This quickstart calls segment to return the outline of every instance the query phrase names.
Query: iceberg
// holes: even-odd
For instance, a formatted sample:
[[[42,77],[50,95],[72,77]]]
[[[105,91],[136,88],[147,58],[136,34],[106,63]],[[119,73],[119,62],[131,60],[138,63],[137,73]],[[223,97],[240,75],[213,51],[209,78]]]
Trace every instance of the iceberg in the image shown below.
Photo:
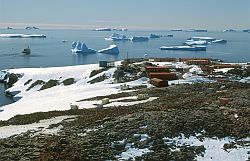
[[[73,42],[72,44],[72,48],[71,49],[72,53],[96,53],[96,50],[92,49],[87,47],[85,43],[77,42]]]
[[[135,36],[129,39],[132,40],[130,41],[137,42],[148,41],[149,39],[149,37],[143,37]]]
[[[40,29],[38,27],[32,26],[34,27],[29,26],[24,29],[28,30],[35,29]]]
[[[184,31],[181,29],[171,29],[173,30],[169,30],[172,31],[177,32]]]
[[[207,43],[210,42],[211,42],[217,39],[210,37],[192,37],[190,38],[186,40],[189,41],[206,41]]]
[[[127,31],[129,29],[123,28],[113,28],[113,30],[118,31]]]
[[[46,38],[46,35],[40,34],[0,34],[0,38]]]
[[[250,30],[250,29],[245,29],[241,31],[246,32],[248,32],[249,34]]]
[[[236,30],[234,29],[225,29],[227,30],[223,30],[223,32],[236,32]]]
[[[114,41],[125,41],[129,40],[125,35],[114,33],[115,34],[111,34],[113,35],[107,38],[105,38],[105,40]]]
[[[227,43],[227,41],[223,39],[217,39],[210,37],[192,37],[188,39],[187,40],[184,44],[187,45],[204,45],[214,43],[222,44]]]
[[[227,43],[227,40],[221,39],[217,39],[219,40],[215,40],[210,43],[213,43],[223,44]]]
[[[118,54],[119,53],[119,49],[118,49],[117,45],[109,45],[111,46],[105,49],[98,50],[98,53],[111,54]]]
[[[158,38],[163,37],[161,35],[151,34],[150,33],[150,38]]]
[[[197,41],[189,40],[184,43],[182,44],[187,45],[206,45],[207,43],[207,41],[201,40]]]
[[[160,50],[177,50],[192,51],[206,51],[206,46],[162,46],[161,45]]]
[[[208,30],[206,29],[187,29],[189,30],[185,30],[183,31],[190,32],[208,32]]]
[[[111,31],[113,29],[109,28],[96,28],[98,29],[94,29],[94,31]]]

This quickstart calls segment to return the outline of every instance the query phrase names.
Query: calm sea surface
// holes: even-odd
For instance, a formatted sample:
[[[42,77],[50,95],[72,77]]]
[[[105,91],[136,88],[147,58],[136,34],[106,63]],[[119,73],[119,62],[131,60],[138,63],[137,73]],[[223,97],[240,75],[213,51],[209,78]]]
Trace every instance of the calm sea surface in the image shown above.
[[[146,54],[150,57],[203,57],[221,59],[227,62],[250,62],[250,33],[238,32],[229,32],[225,33],[221,32],[207,32],[203,33],[193,32],[180,32],[158,31],[101,31],[101,32],[85,30],[7,30],[1,29],[0,33],[41,34],[45,34],[48,38],[0,38],[0,70],[10,68],[33,67],[67,66],[74,65],[96,63],[101,60],[120,60],[127,57],[127,53],[130,58],[134,57],[142,57]],[[207,51],[196,52],[188,51],[162,51],[158,48],[163,45],[181,45],[188,38],[193,36],[207,36],[219,39],[224,39],[229,42],[226,44],[211,44],[207,46]],[[85,43],[89,47],[97,50],[105,48],[112,44],[116,44],[121,52],[117,55],[99,54],[89,54],[85,55],[81,54],[77,55],[72,54],[70,50],[72,41],[80,41]],[[130,42],[132,41],[118,42],[106,41],[103,39],[113,34],[114,33],[118,33],[126,35],[127,37],[138,36],[148,36],[152,33],[162,35],[168,35],[172,33],[173,37],[164,37],[157,39],[152,39],[147,42]],[[27,56],[22,54],[21,51],[29,45],[31,49],[31,55]],[[0,100],[0,106],[5,102],[2,98],[2,93],[1,91]],[[69,40],[65,44],[61,40]],[[3,90],[2,84],[0,87]]]

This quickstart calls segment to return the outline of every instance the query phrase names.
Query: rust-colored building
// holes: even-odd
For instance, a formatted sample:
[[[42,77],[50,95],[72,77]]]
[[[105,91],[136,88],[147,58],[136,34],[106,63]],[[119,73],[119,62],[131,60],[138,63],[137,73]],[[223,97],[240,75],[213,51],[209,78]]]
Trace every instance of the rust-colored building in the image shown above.
[[[158,66],[146,66],[145,69],[147,73],[154,72],[169,72],[169,68],[168,67]]]
[[[175,73],[161,72],[150,72],[148,75],[148,76],[150,79],[155,78],[161,79],[164,80],[176,80],[177,79],[177,75]]]
[[[192,60],[207,60],[211,61],[207,58],[179,58],[179,61],[182,62],[186,62]]]
[[[214,69],[228,68],[241,68],[241,65],[237,64],[216,64],[218,65],[213,65]]]
[[[156,78],[152,78],[151,80],[150,78],[150,83],[155,86],[158,87],[164,87],[168,86],[168,82],[161,79]]]
[[[153,58],[155,62],[175,62],[178,60],[175,58]]]
[[[186,63],[190,65],[192,64],[195,65],[209,65],[211,63],[210,60],[187,60]]]

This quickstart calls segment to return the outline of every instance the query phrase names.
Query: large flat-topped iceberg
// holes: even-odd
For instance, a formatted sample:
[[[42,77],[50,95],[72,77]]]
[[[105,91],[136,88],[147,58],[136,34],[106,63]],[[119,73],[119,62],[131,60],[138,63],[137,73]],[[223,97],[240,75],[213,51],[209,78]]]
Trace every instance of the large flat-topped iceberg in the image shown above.
[[[46,35],[40,34],[0,34],[0,38],[46,38]]]
[[[192,37],[188,39],[187,40],[184,44],[187,45],[204,45],[214,43],[223,44],[227,43],[227,40],[222,39],[218,39],[210,37]]]
[[[119,53],[119,49],[118,49],[117,45],[109,45],[111,46],[105,49],[98,50],[99,53],[112,54],[118,54]]]
[[[149,39],[149,37],[137,36],[135,36],[129,39],[134,42],[148,41]]]
[[[205,41],[210,42],[216,40],[215,38],[209,37],[191,37],[193,38],[189,38],[188,40],[195,41]]]
[[[125,35],[114,33],[115,34],[111,34],[113,35],[107,38],[105,38],[105,40],[114,41],[125,41],[129,40]]]
[[[96,53],[96,50],[92,49],[87,47],[85,43],[77,42],[73,42],[72,44],[72,48],[71,49],[72,53]]]
[[[207,43],[207,41],[202,40],[196,41],[188,40],[184,43],[182,44],[187,45],[206,45]]]
[[[177,50],[192,51],[206,51],[206,46],[163,46],[159,48],[162,50]]]

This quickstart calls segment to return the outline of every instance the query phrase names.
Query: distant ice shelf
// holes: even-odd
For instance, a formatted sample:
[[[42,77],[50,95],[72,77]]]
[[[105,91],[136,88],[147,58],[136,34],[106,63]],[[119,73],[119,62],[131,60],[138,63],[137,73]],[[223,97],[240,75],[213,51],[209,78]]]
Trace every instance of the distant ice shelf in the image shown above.
[[[46,38],[46,35],[40,34],[0,34],[0,38]]]
[[[109,28],[103,27],[105,28],[97,28],[93,30],[96,31],[113,31],[111,30],[116,31],[126,31],[129,29],[123,28]]]

